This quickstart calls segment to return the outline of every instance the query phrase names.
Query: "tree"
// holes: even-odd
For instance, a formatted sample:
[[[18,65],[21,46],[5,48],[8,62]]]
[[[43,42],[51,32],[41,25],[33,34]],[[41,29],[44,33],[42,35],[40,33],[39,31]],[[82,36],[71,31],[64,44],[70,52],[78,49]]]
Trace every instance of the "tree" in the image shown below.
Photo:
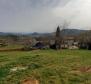
[[[62,30],[67,29],[69,26],[71,22],[69,21],[64,20],[63,23],[60,24],[61,31]]]
[[[85,32],[80,34],[78,38],[79,39],[80,47],[81,48],[87,49],[91,50],[91,31],[87,31]]]
[[[58,25],[56,32],[56,38],[59,38],[60,36],[60,27]]]
[[[58,25],[56,32],[55,45],[56,49],[60,49],[60,27]]]

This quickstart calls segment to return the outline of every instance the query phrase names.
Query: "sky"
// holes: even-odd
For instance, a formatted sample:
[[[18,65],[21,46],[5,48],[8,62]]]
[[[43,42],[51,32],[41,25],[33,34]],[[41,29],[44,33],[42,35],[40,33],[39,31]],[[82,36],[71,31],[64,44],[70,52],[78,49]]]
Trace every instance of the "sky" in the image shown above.
[[[51,32],[55,31],[56,28],[59,24],[60,28],[65,22],[69,24],[68,27],[68,28],[79,29],[91,29],[91,0],[0,0],[0,32]]]

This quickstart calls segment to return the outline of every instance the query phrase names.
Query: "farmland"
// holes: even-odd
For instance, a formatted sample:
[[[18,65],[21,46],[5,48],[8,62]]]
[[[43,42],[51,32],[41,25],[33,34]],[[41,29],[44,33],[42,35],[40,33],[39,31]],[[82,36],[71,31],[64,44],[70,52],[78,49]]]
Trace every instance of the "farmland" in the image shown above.
[[[61,50],[55,51],[57,50],[52,50],[48,49],[50,50],[43,50],[25,51],[20,51],[4,52],[0,52],[0,84],[21,84],[21,81],[25,79],[30,78],[35,79],[39,81],[39,84],[91,84],[91,51],[87,50]],[[15,69],[16,68],[18,69]],[[19,69],[20,68],[22,69]]]

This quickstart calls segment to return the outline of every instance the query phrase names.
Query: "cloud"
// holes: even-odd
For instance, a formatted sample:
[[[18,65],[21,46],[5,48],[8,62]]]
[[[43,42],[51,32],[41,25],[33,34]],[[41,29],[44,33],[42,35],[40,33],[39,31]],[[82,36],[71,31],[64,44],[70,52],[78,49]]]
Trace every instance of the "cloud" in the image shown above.
[[[90,0],[75,0],[77,1],[72,1],[67,4],[63,7],[57,6],[59,7],[56,7],[54,11],[53,11],[56,16],[59,17],[60,17],[67,20],[71,21],[71,26],[77,28],[90,29],[91,25],[90,26],[91,18],[90,20],[91,16],[91,11],[90,13],[91,5],[90,6],[91,2]]]
[[[88,27],[89,29],[90,27],[90,23],[91,11],[90,13],[91,5],[90,7],[91,1],[89,0],[0,0],[0,31],[11,32],[35,32],[33,31],[42,32],[50,32],[54,31],[57,26],[58,25],[59,25],[65,20],[70,21],[71,23],[70,27],[73,28],[82,28],[84,29]]]

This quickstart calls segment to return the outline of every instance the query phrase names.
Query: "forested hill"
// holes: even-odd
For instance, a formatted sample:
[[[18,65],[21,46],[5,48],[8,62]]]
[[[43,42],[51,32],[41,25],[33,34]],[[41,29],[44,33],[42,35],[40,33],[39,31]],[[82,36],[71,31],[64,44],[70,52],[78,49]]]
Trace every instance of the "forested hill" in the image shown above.
[[[68,35],[69,36],[74,35],[78,35],[87,31],[89,30],[85,30],[73,29],[65,29],[61,31],[61,34],[64,35]]]
[[[60,32],[62,34],[60,35],[68,36],[75,35],[75,36],[85,32],[89,30],[85,30],[73,29],[65,29]],[[29,33],[26,35],[37,36],[47,36],[54,35],[55,32],[49,33],[41,33],[35,32],[33,33]]]
[[[32,32],[28,33],[9,33],[11,32],[8,33],[4,32],[0,32],[0,36],[4,36],[12,34],[17,35],[24,35],[37,36],[49,36],[55,34],[53,33],[40,33],[36,32],[30,33]],[[72,29],[65,29],[61,31],[61,34],[64,35],[70,35],[68,36],[73,35],[77,35],[81,33],[86,32],[88,30],[84,30]]]

